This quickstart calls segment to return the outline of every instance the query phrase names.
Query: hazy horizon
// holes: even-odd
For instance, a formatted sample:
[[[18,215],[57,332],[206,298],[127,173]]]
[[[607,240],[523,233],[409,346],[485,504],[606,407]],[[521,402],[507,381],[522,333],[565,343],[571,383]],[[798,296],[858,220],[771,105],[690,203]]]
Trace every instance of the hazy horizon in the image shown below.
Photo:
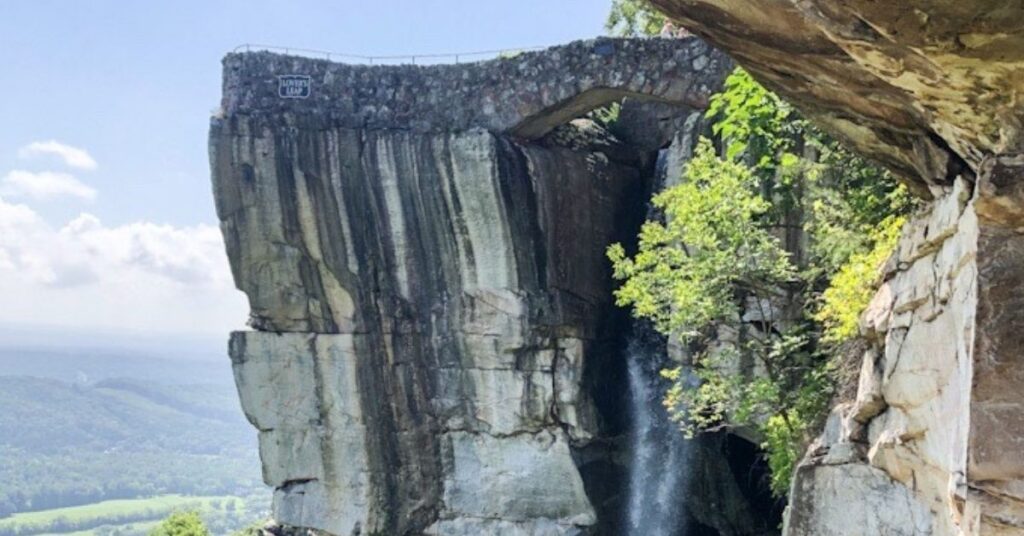
[[[96,329],[62,326],[26,325],[0,323],[0,350],[35,350],[61,352],[102,352],[126,356],[143,356],[191,360],[221,359],[226,360],[229,333],[192,333],[165,331],[120,330],[111,328]]]

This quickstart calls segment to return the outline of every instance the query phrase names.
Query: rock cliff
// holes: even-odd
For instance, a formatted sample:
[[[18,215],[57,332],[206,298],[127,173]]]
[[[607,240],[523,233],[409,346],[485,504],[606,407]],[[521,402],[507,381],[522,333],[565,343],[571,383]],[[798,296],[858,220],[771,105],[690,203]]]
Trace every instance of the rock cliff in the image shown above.
[[[1021,312],[1024,301],[1024,197],[1020,197],[1024,173],[1024,10],[1019,2],[1006,0],[877,2],[872,0],[651,0],[686,27],[725,50],[767,85],[790,99],[812,119],[897,172],[929,204],[907,229],[884,274],[885,282],[862,321],[865,350],[857,397],[836,407],[826,429],[801,466],[793,486],[786,535],[1024,535],[1024,316]]]
[[[961,172],[974,173],[988,155],[1020,152],[1024,117],[1019,99],[1024,87],[1024,20],[1019,2],[1012,0],[913,0],[896,3],[867,0],[650,0],[655,5],[704,38],[729,53],[761,81],[800,107],[807,115],[863,153],[897,170],[921,195],[928,195],[928,187],[949,187]]]
[[[732,65],[720,54],[697,40],[614,40],[606,38],[474,65],[372,67],[261,53],[231,54],[225,60],[223,109],[212,121],[210,140],[214,191],[235,281],[249,298],[253,330],[232,334],[230,351],[243,408],[258,431],[265,481],[274,487],[274,518],[284,525],[343,535],[519,535],[618,534],[622,463],[615,444],[622,426],[616,405],[624,385],[620,352],[623,318],[611,305],[611,280],[603,249],[610,243],[634,237],[652,187],[653,151],[623,144],[590,123],[563,124],[596,106],[627,96],[679,107],[702,107]],[[719,511],[736,514],[700,518],[722,534],[754,534],[763,529],[721,454],[711,442],[700,448],[719,461],[702,482],[703,492],[721,502]]]

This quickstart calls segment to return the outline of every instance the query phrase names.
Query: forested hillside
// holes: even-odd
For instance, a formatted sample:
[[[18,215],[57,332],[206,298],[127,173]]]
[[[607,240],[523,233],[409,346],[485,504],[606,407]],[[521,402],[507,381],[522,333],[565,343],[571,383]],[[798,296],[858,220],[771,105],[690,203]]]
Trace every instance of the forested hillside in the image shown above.
[[[111,499],[126,499],[170,494],[243,497],[266,494],[261,481],[255,433],[240,411],[232,383],[215,377],[213,383],[178,383],[180,377],[165,382],[149,379],[104,377],[120,369],[129,372],[146,372],[145,361],[134,360],[118,368],[116,360],[81,359],[78,374],[92,376],[96,381],[80,382],[25,375],[0,377],[0,450],[0,518],[14,513],[88,504]],[[24,372],[34,366],[39,371],[42,364],[30,352],[20,361],[9,352],[3,354],[5,371]],[[177,376],[192,376],[197,382],[212,377],[204,372],[215,364],[184,361],[176,364]],[[171,370],[168,363],[157,362],[148,372],[150,377],[159,376],[161,367]],[[230,367],[224,362],[220,368],[229,373]],[[77,369],[65,366],[63,374]]]

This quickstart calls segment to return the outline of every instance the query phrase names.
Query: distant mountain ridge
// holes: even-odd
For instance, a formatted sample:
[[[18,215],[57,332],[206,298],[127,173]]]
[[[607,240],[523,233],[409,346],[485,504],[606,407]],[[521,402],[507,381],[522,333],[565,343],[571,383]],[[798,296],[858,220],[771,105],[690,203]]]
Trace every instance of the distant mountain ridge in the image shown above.
[[[164,494],[248,496],[265,492],[260,476],[256,436],[240,409],[227,358],[222,362],[152,358],[104,353],[40,350],[18,350],[0,349],[0,461],[0,515],[84,504],[110,499],[145,497]]]
[[[141,355],[118,349],[94,349],[78,350],[63,348],[25,347],[0,347],[0,376],[27,376],[55,379],[74,383],[89,384],[113,378],[133,378],[166,384],[208,383],[226,386],[233,386],[230,362],[225,353],[221,360],[203,359],[178,359]]]

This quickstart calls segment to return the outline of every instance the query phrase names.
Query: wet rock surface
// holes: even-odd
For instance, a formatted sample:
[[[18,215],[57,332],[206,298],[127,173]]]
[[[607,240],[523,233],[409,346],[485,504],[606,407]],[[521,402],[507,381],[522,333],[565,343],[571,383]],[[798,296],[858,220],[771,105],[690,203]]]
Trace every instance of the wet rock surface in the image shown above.
[[[607,244],[633,240],[646,211],[658,150],[667,145],[671,171],[677,174],[700,127],[699,114],[679,104],[702,104],[731,67],[721,55],[696,40],[595,40],[475,65],[424,67],[359,67],[263,53],[231,55],[226,59],[224,107],[212,121],[210,138],[214,193],[236,285],[250,298],[252,330],[232,334],[230,351],[243,408],[259,433],[265,480],[275,488],[272,534],[507,535],[621,534],[628,458],[624,451],[624,312],[612,306]],[[748,501],[763,490],[730,465],[722,442],[697,444],[695,494],[679,500],[691,524],[710,534],[761,535],[768,524]],[[628,144],[589,120],[567,121],[597,104],[632,95],[624,114]],[[281,98],[278,75],[311,75],[312,86],[307,98]]]

